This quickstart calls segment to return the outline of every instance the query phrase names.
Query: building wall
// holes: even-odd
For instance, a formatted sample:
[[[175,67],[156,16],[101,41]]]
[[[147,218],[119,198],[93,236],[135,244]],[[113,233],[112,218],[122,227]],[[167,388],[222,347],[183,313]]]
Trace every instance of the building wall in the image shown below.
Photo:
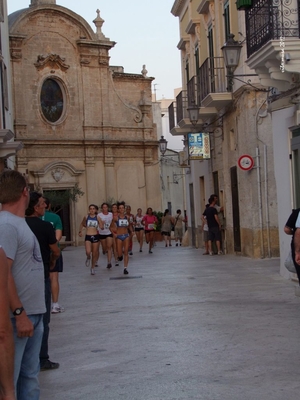
[[[18,147],[18,144],[12,144],[13,138],[13,119],[12,98],[11,75],[10,61],[9,42],[8,20],[7,9],[7,0],[2,0],[1,5],[1,16],[0,29],[1,33],[0,37],[1,67],[0,92],[0,130],[10,131],[9,139],[4,138],[1,135],[0,148],[0,172],[5,166],[12,169],[15,167],[15,152]]]
[[[24,142],[25,148],[18,154],[17,163],[19,171],[29,174],[29,182],[40,190],[60,190],[72,188],[77,184],[85,192],[78,202],[71,204],[71,240],[77,241],[78,226],[90,203],[100,204],[109,199],[124,200],[134,209],[151,207],[158,209],[161,203],[159,182],[158,147],[156,127],[153,123],[151,100],[151,83],[153,79],[143,75],[122,73],[122,69],[109,68],[109,50],[116,44],[104,36],[97,27],[97,33],[93,32],[89,26],[80,16],[65,8],[54,4],[40,4],[10,15],[10,37],[13,80],[16,136]],[[64,93],[64,109],[62,117],[57,122],[49,123],[41,111],[41,89],[46,79],[52,79],[59,83]]]
[[[201,162],[191,161],[191,173],[186,182],[187,203],[191,206],[188,213],[190,237],[190,244],[196,245],[201,242],[201,216],[209,195],[217,191],[214,176],[218,176],[217,185],[220,204],[224,209],[222,226],[223,248],[226,253],[239,253],[244,256],[257,257],[273,257],[279,255],[279,241],[277,211],[277,191],[274,170],[272,126],[271,116],[267,111],[267,89],[262,86],[256,76],[246,77],[255,73],[245,65],[246,51],[245,44],[242,49],[239,65],[235,72],[236,76],[247,75],[233,80],[232,100],[224,102],[221,97],[229,99],[230,94],[227,90],[226,71],[214,69],[216,83],[223,73],[224,83],[214,92],[212,88],[210,93],[217,93],[216,100],[210,103],[217,109],[214,115],[201,118],[192,132],[210,132],[211,160]],[[215,64],[223,59],[221,47],[225,44],[224,2],[213,1],[207,2],[197,0],[185,1],[175,0],[171,11],[178,19],[180,27],[180,40],[178,46],[181,53],[182,65],[182,89],[187,92],[187,65],[189,72],[189,79],[196,75],[210,54],[208,36],[211,29],[213,40],[212,48]],[[236,248],[235,235],[231,173],[231,168],[237,168],[237,180],[241,243],[240,250]],[[245,23],[238,13],[234,1],[229,1],[230,32],[235,34],[235,39],[241,42],[245,36]],[[256,161],[252,171],[243,171],[238,166],[239,157],[244,154],[250,155]],[[195,51],[199,49],[199,64],[196,65]],[[206,106],[201,104],[203,115]],[[185,122],[181,121],[180,129],[183,128]],[[193,190],[193,198],[191,198],[191,186]],[[203,76],[200,81],[203,86]]]
[[[291,107],[275,110],[277,111],[272,112],[272,128],[274,144],[274,169],[277,187],[278,199],[278,228],[279,232],[280,254],[281,261],[280,266],[280,271],[283,276],[288,277],[291,275],[284,266],[284,262],[289,252],[290,248],[291,236],[285,234],[283,229],[287,220],[290,215],[292,210],[295,206],[293,200],[292,186],[291,169],[291,162],[289,154],[291,154],[290,145],[290,133],[289,128],[295,125],[295,116],[296,106],[289,106]]]

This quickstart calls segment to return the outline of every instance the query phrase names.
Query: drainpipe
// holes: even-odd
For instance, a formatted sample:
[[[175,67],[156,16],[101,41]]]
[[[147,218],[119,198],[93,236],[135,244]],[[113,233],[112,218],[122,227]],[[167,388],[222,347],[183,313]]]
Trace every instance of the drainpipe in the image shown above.
[[[256,162],[257,180],[258,200],[258,213],[259,217],[260,237],[260,244],[261,258],[264,258],[264,254],[263,237],[263,231],[262,212],[262,196],[261,189],[260,170],[260,162],[259,147],[256,147]]]
[[[265,143],[264,145],[264,170],[265,190],[265,201],[266,219],[267,237],[268,257],[269,258],[271,258],[271,254],[270,237],[270,221],[269,216],[268,197],[268,180],[267,161],[267,147]]]

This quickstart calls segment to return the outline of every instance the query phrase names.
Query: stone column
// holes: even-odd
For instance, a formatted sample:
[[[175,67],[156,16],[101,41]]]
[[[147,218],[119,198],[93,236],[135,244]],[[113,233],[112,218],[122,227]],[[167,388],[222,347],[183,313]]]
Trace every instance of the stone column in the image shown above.
[[[106,200],[109,198],[113,198],[117,200],[117,180],[115,174],[114,163],[113,150],[111,147],[107,147],[106,149],[105,147],[105,157],[104,162],[105,172]]]
[[[154,210],[160,210],[161,204],[161,200],[159,172],[159,164],[155,162],[152,156],[152,149],[145,149],[145,173],[146,195],[147,207],[150,207]]]

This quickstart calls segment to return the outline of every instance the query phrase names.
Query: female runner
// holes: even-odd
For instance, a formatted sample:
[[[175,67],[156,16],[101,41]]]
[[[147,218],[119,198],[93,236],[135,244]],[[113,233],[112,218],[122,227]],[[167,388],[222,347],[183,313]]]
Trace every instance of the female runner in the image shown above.
[[[154,241],[154,237],[155,225],[158,221],[156,216],[153,213],[152,207],[148,207],[147,211],[145,216],[143,217],[142,222],[145,227],[145,232],[146,242],[149,243],[149,253],[152,253],[152,250]]]
[[[111,261],[112,257],[113,235],[111,231],[110,230],[110,226],[113,218],[112,213],[108,211],[108,204],[104,202],[101,206],[101,213],[98,214],[98,217],[103,221],[104,225],[103,229],[99,228],[99,236],[101,244],[103,249],[106,249],[107,257],[107,267],[109,270],[112,266]]]
[[[99,240],[98,227],[103,228],[104,225],[100,218],[97,215],[98,207],[92,203],[89,207],[89,214],[86,216],[84,216],[79,229],[79,236],[82,237],[82,229],[84,228],[86,229],[85,242],[85,247],[87,259],[86,260],[86,267],[91,267],[90,269],[91,275],[95,275],[95,264],[98,259],[99,255]]]
[[[115,235],[112,231],[113,237],[113,246],[112,246],[115,262],[115,266],[119,266],[118,259],[117,249],[116,234]],[[118,216],[118,207],[116,203],[113,203],[111,207],[111,210],[113,218],[117,216]]]
[[[131,212],[131,207],[132,206],[128,205],[126,207],[126,216],[130,223],[133,224],[134,222],[134,216]],[[133,243],[133,238],[134,232],[132,231],[133,232],[129,232],[130,236],[129,249],[129,255],[133,255],[132,251]]]
[[[141,208],[137,208],[137,213],[135,217],[134,224],[136,237],[140,247],[139,251],[142,252],[143,240],[143,236],[144,228],[142,222],[143,217]]]
[[[132,224],[129,220],[125,214],[125,202],[120,202],[118,209],[118,215],[113,218],[111,225],[110,230],[116,234],[117,249],[119,261],[122,261],[124,253],[124,275],[128,274],[128,260],[129,258],[128,253],[130,238],[130,233],[128,233],[132,231]]]

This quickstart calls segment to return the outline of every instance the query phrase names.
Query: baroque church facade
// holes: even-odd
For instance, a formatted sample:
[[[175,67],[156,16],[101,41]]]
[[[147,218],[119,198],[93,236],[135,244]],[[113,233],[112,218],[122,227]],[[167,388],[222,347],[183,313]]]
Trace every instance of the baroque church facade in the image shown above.
[[[69,234],[67,239],[77,243],[78,226],[90,203],[100,204],[108,199],[125,200],[133,209],[151,207],[158,210],[161,204],[157,133],[153,119],[151,103],[151,78],[147,77],[146,70],[139,74],[124,73],[123,68],[109,65],[109,52],[115,44],[102,33],[103,21],[98,10],[94,21],[96,33],[81,16],[64,7],[57,5],[55,0],[31,0],[30,7],[9,14],[9,27],[15,134],[25,147],[17,155],[17,170],[28,175],[30,184],[37,190],[52,190],[63,191],[78,186],[85,194],[76,202],[71,202],[69,212]]]

